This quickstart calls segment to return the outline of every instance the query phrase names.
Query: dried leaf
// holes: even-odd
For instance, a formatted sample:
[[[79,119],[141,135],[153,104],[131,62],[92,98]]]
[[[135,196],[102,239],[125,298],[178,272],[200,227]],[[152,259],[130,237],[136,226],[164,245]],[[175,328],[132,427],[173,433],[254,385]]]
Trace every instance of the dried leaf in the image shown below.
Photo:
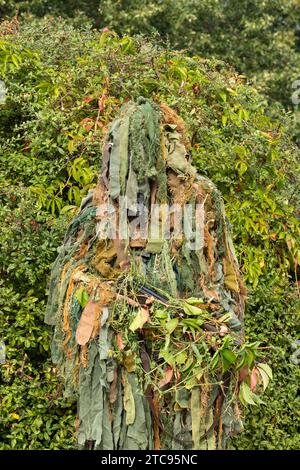
[[[94,325],[94,321],[96,313],[99,308],[98,304],[91,300],[86,304],[86,305],[83,311],[80,319],[78,325],[76,333],[76,343],[82,346],[88,342],[91,337],[93,331]]]
[[[246,365],[242,367],[239,372],[239,380],[240,382],[244,381],[247,376],[248,376],[249,372],[249,370],[248,365]]]
[[[212,289],[208,289],[207,286],[205,286],[203,281],[201,281],[201,287],[203,291],[206,298],[207,299],[212,300],[219,301],[219,295],[217,291]]]
[[[117,367],[115,367],[114,372],[114,377],[112,382],[110,386],[109,399],[110,403],[112,403],[112,404],[116,401],[117,397],[117,377],[118,379]]]
[[[253,368],[252,373],[251,371],[250,385],[250,389],[252,392],[255,388],[258,382],[258,380],[259,372],[257,368]]]
[[[76,416],[75,419],[74,424],[75,432],[77,433],[79,429],[80,421],[78,416]]]
[[[224,283],[226,287],[230,290],[234,292],[239,293],[240,290],[236,272],[232,262],[227,258],[225,258],[225,267],[226,265]]]
[[[116,342],[119,350],[122,351],[125,347],[121,334],[117,334],[116,338]]]
[[[209,271],[211,276],[212,276],[215,262],[214,255],[214,240],[211,234],[210,234],[208,226],[206,225],[204,228],[204,233],[205,243],[207,248],[207,252],[209,264]]]
[[[124,301],[124,300],[130,305],[134,307],[139,307],[139,303],[128,297],[120,294],[118,292],[116,295],[116,300]]]
[[[130,353],[132,354],[126,355],[123,361],[123,365],[124,365],[126,369],[129,373],[134,371],[135,369],[135,358],[134,354]]]
[[[164,372],[164,376],[162,380],[159,382],[158,387],[161,388],[162,388],[170,382],[173,376],[173,369],[171,367],[167,367]]]
[[[88,132],[93,128],[94,124],[94,120],[90,118],[84,118],[79,124],[87,130]]]
[[[229,331],[228,327],[225,325],[221,325],[220,329],[219,334],[221,337],[228,333]]]
[[[151,305],[155,300],[156,299],[152,296],[151,296],[147,298],[145,303],[147,304],[145,305]]]
[[[149,372],[151,367],[150,364],[150,359],[145,347],[145,343],[141,343],[140,350],[140,356],[142,363],[143,368],[145,372]]]

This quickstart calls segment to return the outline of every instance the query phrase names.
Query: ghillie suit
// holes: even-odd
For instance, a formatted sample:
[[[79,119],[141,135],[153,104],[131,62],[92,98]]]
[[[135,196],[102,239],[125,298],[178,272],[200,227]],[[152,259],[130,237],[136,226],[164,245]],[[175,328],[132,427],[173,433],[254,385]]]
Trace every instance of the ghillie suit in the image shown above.
[[[109,449],[225,449],[229,437],[241,429],[238,393],[240,384],[236,366],[243,339],[244,290],[230,236],[222,199],[219,192],[209,180],[199,175],[189,161],[188,151],[189,145],[182,120],[166,105],[159,106],[141,97],[136,103],[130,102],[121,108],[120,117],[112,123],[103,152],[102,170],[97,186],[82,202],[79,212],[70,224],[52,271],[48,304],[45,322],[55,326],[52,348],[52,357],[65,381],[66,395],[78,397],[78,443],[80,448]],[[183,215],[184,232],[178,229],[177,212],[185,208]]]

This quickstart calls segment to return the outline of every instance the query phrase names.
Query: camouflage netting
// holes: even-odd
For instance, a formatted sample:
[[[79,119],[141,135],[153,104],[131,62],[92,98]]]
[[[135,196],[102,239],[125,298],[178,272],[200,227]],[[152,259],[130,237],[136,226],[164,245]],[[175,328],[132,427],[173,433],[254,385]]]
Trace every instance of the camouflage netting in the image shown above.
[[[209,180],[198,175],[189,161],[189,144],[182,120],[169,108],[141,98],[136,103],[130,102],[121,108],[120,117],[112,123],[104,149],[102,170],[97,186],[82,202],[79,212],[70,224],[52,271],[48,304],[45,322],[55,326],[52,347],[52,357],[65,381],[66,395],[78,397],[78,444],[80,448],[109,449],[226,449],[229,437],[242,428],[238,396],[239,378],[233,367],[238,351],[243,348],[243,318],[245,293],[235,257],[221,195]],[[183,218],[187,230],[183,233],[176,230],[175,211],[186,206],[191,210]],[[150,221],[155,229],[150,234]]]

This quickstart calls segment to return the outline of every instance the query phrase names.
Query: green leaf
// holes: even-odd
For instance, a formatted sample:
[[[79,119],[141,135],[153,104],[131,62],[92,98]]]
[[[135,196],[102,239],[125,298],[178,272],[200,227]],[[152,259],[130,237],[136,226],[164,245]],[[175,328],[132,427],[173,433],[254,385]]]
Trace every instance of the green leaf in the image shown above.
[[[165,327],[169,334],[171,334],[176,328],[178,324],[179,320],[176,318],[174,318],[170,320],[166,323]]]
[[[251,369],[251,365],[252,366],[254,362],[255,356],[253,351],[247,348],[245,351],[246,355],[245,361],[249,366]]]
[[[61,209],[60,213],[63,214],[68,212],[77,210],[78,209],[77,206],[73,205],[66,205]]]
[[[248,166],[245,162],[241,161],[240,161],[236,163],[236,167],[240,176],[241,176],[247,171],[248,167]]]
[[[200,303],[202,303],[205,301],[201,298],[192,297],[187,299],[186,298],[185,302],[191,305],[196,305]]]
[[[203,355],[201,354],[200,353],[198,348],[196,344],[192,343],[192,349],[196,357],[197,361],[197,363],[201,364],[201,363],[203,359]]]
[[[273,375],[271,367],[268,364],[264,363],[260,363],[256,366],[258,367],[263,370],[264,370],[264,371],[272,381],[273,378]]]
[[[232,364],[235,362],[237,357],[235,353],[232,351],[228,349],[223,349],[222,351],[221,349],[221,354],[226,360]]]
[[[67,148],[68,146],[68,150],[71,154],[73,152],[74,146],[74,140],[69,140],[68,144]]]
[[[170,334],[166,334],[165,339],[164,350],[168,350],[170,342]]]
[[[162,358],[166,361],[165,362],[172,366],[176,365],[175,364],[176,358],[176,355],[174,358],[174,354],[169,351],[170,350],[163,350],[165,349],[161,350],[159,354],[159,358]]]
[[[201,325],[203,324],[203,320],[201,319],[195,319],[189,318],[181,321],[181,324],[190,327],[188,328],[192,330],[195,329],[198,331],[201,331]]]
[[[255,405],[256,403],[253,399],[253,392],[251,391],[249,386],[244,382],[242,382],[240,386],[239,398],[242,403],[244,404],[248,404]]]
[[[162,319],[167,319],[168,315],[167,311],[162,309],[157,309],[154,314],[155,318]]]
[[[221,117],[222,121],[222,123],[225,128],[228,118],[226,115],[222,115],[222,119]]]
[[[89,295],[85,289],[84,287],[80,287],[77,291],[76,294],[76,298],[78,302],[81,306],[83,308],[86,306],[89,300]]]
[[[238,362],[236,366],[236,370],[238,370],[242,368],[246,363],[246,355],[244,351],[242,354],[237,357],[241,357],[240,362]]]
[[[181,372],[185,372],[190,368],[194,361],[194,360],[193,356],[190,356],[187,360],[185,366],[181,368]]]
[[[222,361],[223,369],[224,372],[228,370],[231,366],[231,365],[235,363],[237,357],[231,350],[227,349],[221,349],[220,352]]]
[[[188,315],[200,315],[204,313],[205,312],[201,309],[193,305],[187,304],[189,303],[184,302],[184,304],[183,308],[184,312]]]
[[[229,312],[223,315],[219,318],[218,317],[218,322],[222,323],[226,323],[231,320],[232,316],[232,313]]]
[[[263,390],[265,390],[268,386],[270,378],[269,377],[263,369],[261,369],[258,365],[257,368],[261,377],[263,384]]]
[[[134,423],[136,414],[135,406],[135,402],[133,394],[131,385],[128,378],[128,374],[125,370],[122,375],[124,386],[124,399],[123,397],[124,408],[126,412],[126,424],[127,426]]]
[[[175,361],[177,365],[180,365],[186,363],[187,359],[187,353],[184,351],[180,352],[180,353],[175,355]]]
[[[188,391],[189,390],[193,388],[197,385],[198,385],[198,382],[196,377],[192,377],[186,381],[185,383],[185,387]]]
[[[212,370],[216,369],[219,363],[219,360],[220,356],[219,351],[216,351],[213,357],[212,356],[211,366]]]
[[[262,379],[263,384],[263,388],[264,390],[268,387],[270,379],[271,381],[273,377],[272,370],[268,364],[263,363],[259,363],[257,366],[257,368],[259,372]]]
[[[240,386],[239,398],[242,404],[247,405],[251,405],[264,404],[264,403],[259,397],[259,396],[252,392],[249,386],[244,382],[242,382]]]
[[[144,325],[149,319],[149,313],[147,309],[143,308],[141,308],[137,313],[134,319],[130,325],[129,328],[132,332],[136,331],[137,329],[141,329]]]

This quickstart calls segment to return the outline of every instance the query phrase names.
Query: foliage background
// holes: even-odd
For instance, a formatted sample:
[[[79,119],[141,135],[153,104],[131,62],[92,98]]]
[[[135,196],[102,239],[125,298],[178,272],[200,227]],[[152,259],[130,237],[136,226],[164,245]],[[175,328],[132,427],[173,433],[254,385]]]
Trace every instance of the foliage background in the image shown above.
[[[270,101],[280,101],[286,108],[291,108],[292,83],[300,77],[300,4],[298,0],[148,0],[69,0],[58,0],[0,0],[0,16],[15,14],[17,8],[22,13],[29,13],[41,17],[48,14],[71,19],[79,24],[87,17],[95,27],[107,27],[121,34],[147,34],[158,33],[163,40],[168,40],[173,48],[187,50],[189,54],[196,54],[210,59],[217,58],[233,65],[240,73],[244,73],[252,80],[256,87],[266,95]]]
[[[48,276],[67,224],[83,196],[95,183],[100,164],[102,143],[107,127],[124,101],[143,95],[173,106],[187,123],[192,143],[193,159],[199,171],[213,179],[224,196],[228,215],[233,228],[234,241],[249,293],[246,317],[247,336],[273,347],[265,352],[276,376],[265,397],[266,405],[246,410],[245,432],[233,441],[233,447],[239,449],[299,449],[299,367],[291,362],[292,344],[299,336],[299,297],[297,271],[300,262],[299,241],[299,149],[293,142],[290,117],[279,104],[268,107],[268,100],[233,69],[217,59],[189,58],[184,54],[158,45],[158,38],[152,42],[141,37],[117,36],[109,31],[101,34],[91,29],[87,21],[26,17],[17,33],[7,35],[3,27],[0,42],[0,73],[7,86],[7,101],[0,109],[0,167],[1,197],[0,258],[1,271],[0,290],[0,334],[7,346],[7,363],[0,368],[0,449],[66,449],[74,447],[74,425],[75,405],[64,399],[58,378],[49,358],[50,330],[43,322]],[[51,3],[37,1],[23,3],[39,9]],[[2,2],[1,8],[14,8],[14,2]],[[59,2],[52,2],[53,12],[57,15]],[[32,12],[42,17],[45,10]]]

